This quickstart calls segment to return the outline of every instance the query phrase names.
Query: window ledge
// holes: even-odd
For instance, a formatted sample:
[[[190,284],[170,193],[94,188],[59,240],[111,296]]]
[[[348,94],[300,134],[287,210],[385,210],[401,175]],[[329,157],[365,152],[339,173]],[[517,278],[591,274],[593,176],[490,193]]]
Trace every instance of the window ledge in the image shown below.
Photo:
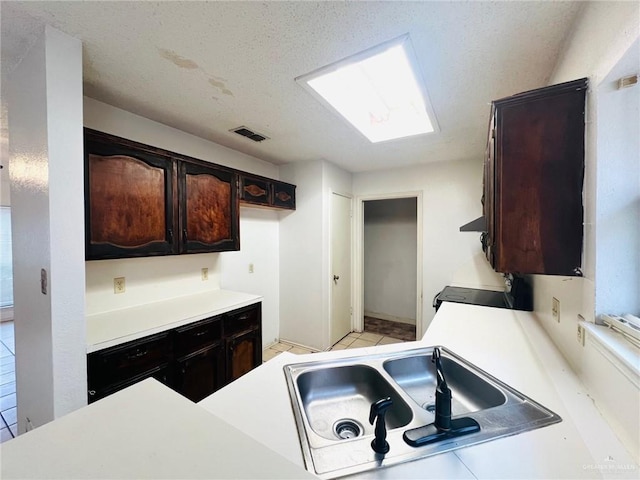
[[[586,337],[586,341],[594,347],[618,369],[622,373],[640,389],[640,349],[624,338],[624,336],[606,326],[593,324],[582,320],[580,323],[587,333]]]

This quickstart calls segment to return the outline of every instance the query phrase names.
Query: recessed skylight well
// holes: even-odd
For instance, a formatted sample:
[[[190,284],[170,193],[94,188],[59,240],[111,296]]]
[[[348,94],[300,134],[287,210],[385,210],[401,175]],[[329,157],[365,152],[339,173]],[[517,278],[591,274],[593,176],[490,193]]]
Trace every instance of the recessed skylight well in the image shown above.
[[[338,113],[373,143],[421,134],[436,132],[437,126],[427,94],[416,66],[415,56],[408,34],[299,77],[295,79],[326,106]]]

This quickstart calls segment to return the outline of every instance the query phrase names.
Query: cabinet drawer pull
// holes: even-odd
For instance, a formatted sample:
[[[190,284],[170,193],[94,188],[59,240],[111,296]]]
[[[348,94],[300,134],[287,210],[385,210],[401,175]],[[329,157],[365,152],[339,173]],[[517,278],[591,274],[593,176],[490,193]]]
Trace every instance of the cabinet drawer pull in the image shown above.
[[[247,313],[237,318],[237,321],[242,321],[246,320],[250,318],[250,314]]]
[[[201,331],[194,334],[195,337],[199,337],[204,335],[208,333],[208,330],[204,330],[206,331]]]
[[[148,353],[148,350],[146,349],[144,350],[139,350],[134,354],[130,354],[126,357],[131,360],[140,358],[144,356]]]

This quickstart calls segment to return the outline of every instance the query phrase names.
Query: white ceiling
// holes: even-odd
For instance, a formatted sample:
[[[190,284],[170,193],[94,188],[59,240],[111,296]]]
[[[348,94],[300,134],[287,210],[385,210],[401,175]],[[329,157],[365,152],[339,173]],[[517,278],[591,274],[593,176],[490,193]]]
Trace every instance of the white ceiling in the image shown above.
[[[1,50],[3,82],[35,38],[43,22],[51,25],[83,41],[85,95],[276,164],[323,158],[353,172],[440,161],[483,157],[490,100],[546,85],[568,32],[580,9],[580,2],[370,2],[244,1],[222,2],[106,2],[1,2]],[[293,80],[300,75],[409,32],[440,129],[437,133],[374,145],[324,107]],[[228,131],[243,124],[271,138],[258,144]]]

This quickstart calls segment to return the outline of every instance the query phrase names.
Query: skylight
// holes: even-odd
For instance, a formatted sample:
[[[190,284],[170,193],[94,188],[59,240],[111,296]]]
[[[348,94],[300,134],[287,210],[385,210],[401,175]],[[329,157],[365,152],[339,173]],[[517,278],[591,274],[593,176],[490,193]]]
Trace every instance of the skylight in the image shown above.
[[[295,79],[324,103],[336,111],[373,143],[426,133],[434,132],[436,128],[426,94],[412,65],[413,53],[408,35],[401,37]]]

